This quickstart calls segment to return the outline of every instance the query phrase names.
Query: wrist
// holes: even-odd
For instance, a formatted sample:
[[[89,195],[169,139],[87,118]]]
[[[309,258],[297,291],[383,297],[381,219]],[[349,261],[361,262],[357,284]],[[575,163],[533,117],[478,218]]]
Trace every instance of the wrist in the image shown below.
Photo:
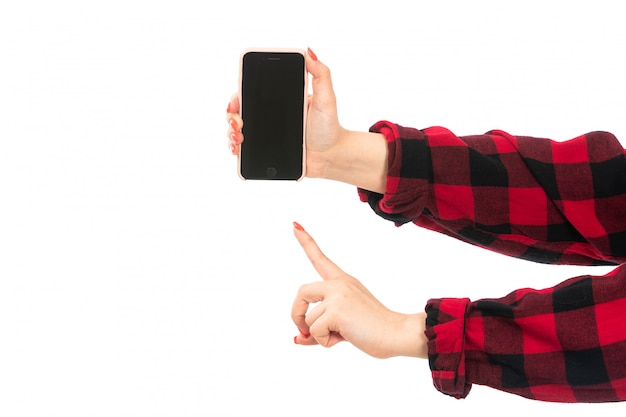
[[[383,135],[377,133],[353,131],[342,129],[339,139],[335,145],[323,151],[316,151],[307,149],[307,177],[328,179],[342,182],[375,192],[384,193],[386,184],[388,150],[386,141]]]
[[[389,342],[391,347],[389,353],[389,357],[398,356],[403,356],[427,359],[428,355],[428,340],[425,334],[425,329],[426,313],[417,313],[412,315],[400,314],[395,329],[395,334]]]

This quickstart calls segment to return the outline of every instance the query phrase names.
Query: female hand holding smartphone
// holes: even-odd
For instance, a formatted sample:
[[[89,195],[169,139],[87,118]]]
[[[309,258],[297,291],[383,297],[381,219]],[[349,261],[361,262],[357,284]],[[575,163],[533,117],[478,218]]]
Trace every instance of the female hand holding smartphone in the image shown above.
[[[387,166],[387,146],[385,138],[380,134],[363,131],[354,131],[345,129],[340,125],[337,112],[336,98],[333,88],[329,68],[320,61],[309,48],[304,55],[306,71],[310,74],[310,82],[313,94],[305,98],[306,113],[305,120],[306,152],[303,153],[306,167],[305,176],[312,178],[325,178],[343,182],[375,192],[385,193]],[[248,117],[242,113],[240,98],[241,91],[232,97],[228,105],[227,113],[229,146],[234,155],[246,154],[243,145],[248,139]],[[274,125],[273,132],[280,128]]]
[[[276,159],[279,155],[271,155],[270,149],[276,149],[281,143],[286,146],[282,156],[285,165],[303,167],[300,175],[290,175],[291,179],[299,179],[303,176],[319,177],[319,161],[320,153],[328,150],[339,141],[339,137],[344,130],[339,124],[336,107],[336,101],[331,82],[329,69],[319,61],[310,48],[306,53],[286,50],[281,53],[291,54],[286,61],[264,60],[262,58],[272,58],[277,52],[246,51],[242,54],[239,92],[232,97],[227,110],[229,145],[232,153],[239,156],[239,173],[244,179],[253,176],[267,177],[266,172],[271,166],[272,158]],[[272,116],[264,115],[268,107],[261,105],[261,101],[268,98],[254,99],[248,97],[246,91],[264,72],[266,78],[284,71],[290,71],[294,74],[299,73],[298,60],[294,55],[302,56],[302,86],[298,83],[295,75],[280,87],[292,91],[282,91],[282,103],[275,105],[274,111],[279,111]],[[282,135],[281,130],[297,131],[297,126],[302,126],[302,134],[289,137]],[[311,74],[313,95],[306,96],[307,80],[307,72]],[[256,120],[252,117],[276,118],[277,122],[273,125]],[[290,121],[280,117],[284,110],[279,107],[285,107],[292,115]],[[248,175],[246,164],[259,165],[251,170],[257,170],[257,175]],[[255,134],[262,135],[255,146],[248,147]],[[302,106],[298,100],[300,94],[303,100]],[[301,116],[297,111],[301,106],[303,110]],[[279,99],[277,91],[274,99]],[[298,152],[297,145],[302,152]]]

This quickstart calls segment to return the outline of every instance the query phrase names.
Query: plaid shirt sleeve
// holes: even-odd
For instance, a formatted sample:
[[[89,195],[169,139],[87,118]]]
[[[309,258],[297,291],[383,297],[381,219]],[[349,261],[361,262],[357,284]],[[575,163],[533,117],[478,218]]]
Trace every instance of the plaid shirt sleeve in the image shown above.
[[[626,160],[623,148],[614,136],[605,132],[593,132],[565,142],[510,135],[501,131],[492,131],[483,135],[460,137],[441,127],[418,130],[380,121],[370,130],[384,134],[388,143],[389,159],[386,191],[383,195],[359,189],[361,200],[368,203],[377,214],[400,225],[409,222],[503,254],[541,263],[591,265],[618,265],[606,276],[581,276],[544,290],[520,289],[500,299],[486,299],[473,302],[467,299],[432,299],[426,305],[430,363],[435,387],[444,393],[459,398],[465,397],[473,384],[485,385],[533,399],[563,402],[602,402],[626,400],[626,216]]]

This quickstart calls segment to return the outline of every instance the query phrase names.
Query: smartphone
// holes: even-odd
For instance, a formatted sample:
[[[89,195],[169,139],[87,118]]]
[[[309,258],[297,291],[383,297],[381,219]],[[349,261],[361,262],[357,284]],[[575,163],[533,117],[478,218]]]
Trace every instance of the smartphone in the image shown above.
[[[247,50],[241,55],[240,74],[240,95],[241,113],[244,123],[242,131],[244,138],[238,157],[238,169],[240,178],[254,180],[301,180],[305,173],[305,133],[307,78],[304,51],[296,50]]]

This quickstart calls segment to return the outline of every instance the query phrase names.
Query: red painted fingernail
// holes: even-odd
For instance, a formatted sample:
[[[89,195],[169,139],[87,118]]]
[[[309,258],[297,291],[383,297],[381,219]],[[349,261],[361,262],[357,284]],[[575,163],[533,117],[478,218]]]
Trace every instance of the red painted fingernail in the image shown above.
[[[314,61],[318,61],[318,59],[315,53],[309,48],[308,47],[307,52],[311,57]]]
[[[294,336],[294,340],[293,338],[295,344],[299,344],[297,340],[297,336]]]
[[[227,108],[227,113],[232,113],[231,104],[229,101]]]
[[[306,339],[306,338],[310,337],[310,334],[306,333],[305,334],[302,330],[298,329],[300,333],[301,336]]]
[[[300,231],[304,231],[304,229],[299,223],[295,222],[293,222],[293,226],[298,230]]]
[[[238,132],[233,132],[230,137],[233,143],[236,144],[241,144],[243,141],[243,136]]]
[[[239,129],[239,127],[237,123],[234,119],[230,119],[229,124],[233,130],[238,131]]]

